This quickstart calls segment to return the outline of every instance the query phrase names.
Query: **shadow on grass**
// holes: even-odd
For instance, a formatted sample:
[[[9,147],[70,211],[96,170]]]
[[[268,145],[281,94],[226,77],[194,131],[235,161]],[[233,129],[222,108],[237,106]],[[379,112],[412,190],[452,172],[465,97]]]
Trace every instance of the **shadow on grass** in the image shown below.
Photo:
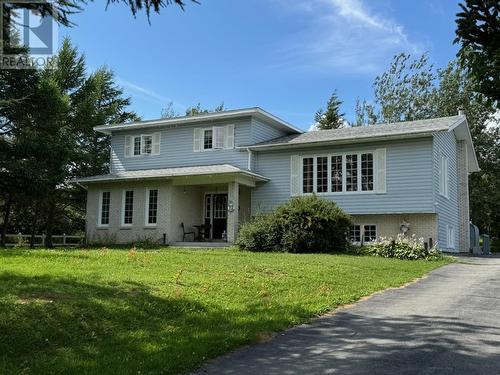
[[[263,305],[256,304],[245,311],[231,311],[201,304],[185,298],[181,295],[168,298],[156,296],[154,291],[141,284],[123,282],[116,286],[104,285],[67,278],[56,278],[48,276],[29,277],[11,273],[5,273],[0,276],[0,373],[135,373],[177,373],[193,369],[204,360],[221,354],[256,337],[257,333],[269,329],[277,329],[282,323],[278,314],[269,315],[269,321],[262,321]]]

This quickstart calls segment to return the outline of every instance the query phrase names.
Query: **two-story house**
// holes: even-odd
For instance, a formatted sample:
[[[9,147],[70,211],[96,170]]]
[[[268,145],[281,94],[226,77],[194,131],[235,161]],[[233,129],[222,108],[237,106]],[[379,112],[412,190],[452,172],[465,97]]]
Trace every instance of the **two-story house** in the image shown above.
[[[95,127],[96,131],[111,135],[110,174],[80,179],[76,181],[88,189],[86,231],[88,242],[101,237],[115,238],[117,243],[129,243],[142,236],[172,243],[187,239],[183,233],[203,228],[203,239],[234,242],[240,225],[254,215],[271,209],[295,196],[314,194],[334,201],[354,218],[355,224],[351,229],[350,237],[353,242],[369,242],[380,236],[394,236],[404,229],[447,251],[468,251],[469,232],[468,174],[479,169],[466,119],[463,115],[417,121],[319,131],[304,132],[260,108],[251,108],[175,118]]]

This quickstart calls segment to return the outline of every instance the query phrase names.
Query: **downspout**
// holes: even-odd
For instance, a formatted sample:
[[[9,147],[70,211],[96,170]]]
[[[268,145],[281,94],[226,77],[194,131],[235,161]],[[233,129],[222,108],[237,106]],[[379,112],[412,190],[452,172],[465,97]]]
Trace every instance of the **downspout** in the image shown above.
[[[247,166],[247,170],[252,171],[252,165],[253,151],[248,148],[247,147],[248,157]]]

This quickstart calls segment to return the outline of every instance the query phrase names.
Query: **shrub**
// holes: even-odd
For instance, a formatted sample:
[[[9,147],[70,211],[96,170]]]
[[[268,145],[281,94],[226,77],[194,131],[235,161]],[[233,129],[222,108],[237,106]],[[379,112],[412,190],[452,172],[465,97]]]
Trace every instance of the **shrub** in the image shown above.
[[[313,196],[294,198],[279,207],[274,211],[268,214],[259,216],[252,221],[243,225],[239,233],[236,243],[241,249],[256,251],[281,251],[297,253],[330,252],[344,250],[347,245],[346,234],[352,222],[350,216],[346,214],[333,202]]]
[[[136,240],[133,244],[134,247],[138,249],[156,249],[161,247],[160,241],[153,236],[138,236]]]
[[[424,259],[433,260],[441,258],[441,252],[435,247],[429,249],[425,249],[423,237],[418,239],[415,235],[408,237],[402,234],[398,234],[397,239],[381,237],[374,243],[363,248],[362,253],[372,255],[380,256],[388,258],[394,258],[410,260],[419,259]]]

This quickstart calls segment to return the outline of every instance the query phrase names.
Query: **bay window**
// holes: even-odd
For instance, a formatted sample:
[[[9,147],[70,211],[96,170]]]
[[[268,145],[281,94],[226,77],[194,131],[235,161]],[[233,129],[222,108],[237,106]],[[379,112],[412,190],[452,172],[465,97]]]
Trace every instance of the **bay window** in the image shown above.
[[[319,193],[323,193],[328,192],[328,157],[317,157],[316,160],[316,167],[317,171],[316,176],[316,191]]]

